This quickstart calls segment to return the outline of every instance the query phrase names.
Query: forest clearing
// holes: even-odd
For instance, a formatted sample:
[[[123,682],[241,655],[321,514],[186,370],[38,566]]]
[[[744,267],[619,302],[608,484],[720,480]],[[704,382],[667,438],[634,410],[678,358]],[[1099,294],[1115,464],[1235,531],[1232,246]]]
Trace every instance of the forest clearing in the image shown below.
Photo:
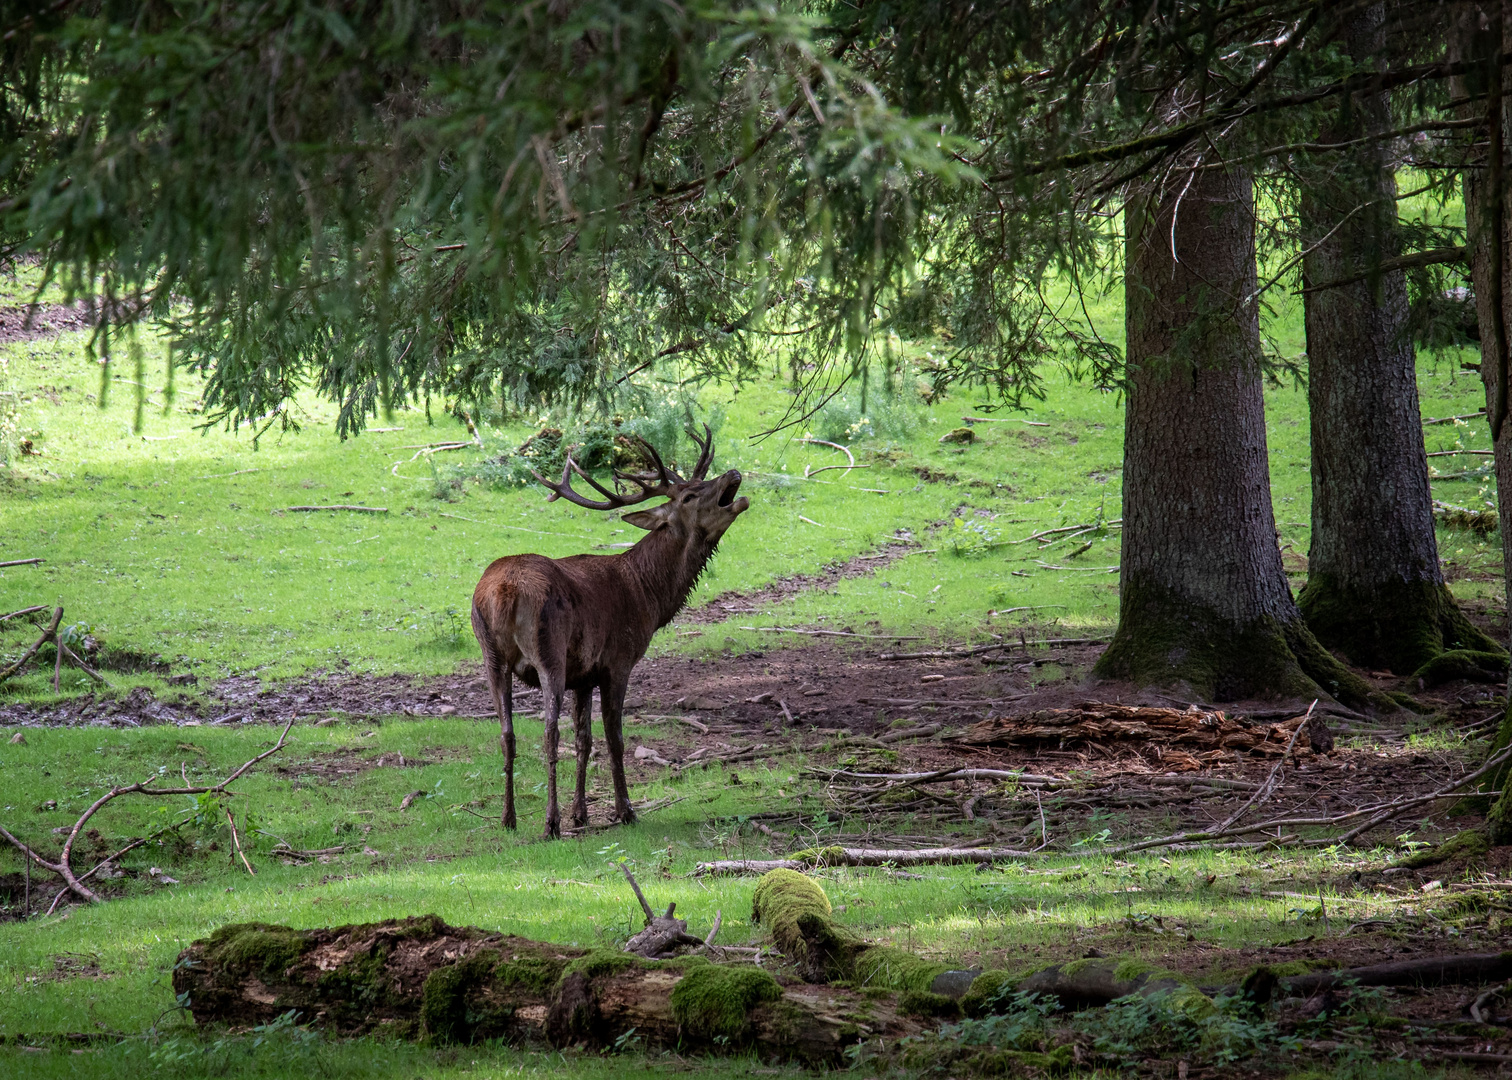
[[[1512,716],[1508,703],[1508,408],[1504,216],[1502,7],[1456,3],[1076,5],[556,5],[172,4],[131,19],[92,0],[1,7],[0,133],[0,1077],[341,1077],[668,1076],[1464,1077],[1512,1066]]]

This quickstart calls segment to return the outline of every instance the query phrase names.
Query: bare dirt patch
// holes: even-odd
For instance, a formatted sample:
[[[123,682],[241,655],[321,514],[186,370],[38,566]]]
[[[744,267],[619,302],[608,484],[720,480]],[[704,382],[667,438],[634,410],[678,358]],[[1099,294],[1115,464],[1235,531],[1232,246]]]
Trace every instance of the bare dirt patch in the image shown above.
[[[0,344],[52,337],[66,332],[91,329],[97,320],[82,301],[69,305],[49,304],[14,307],[0,307]]]
[[[682,612],[675,621],[680,624],[706,624],[722,622],[734,615],[763,613],[763,607],[784,602],[803,592],[813,590],[827,591],[841,580],[869,575],[918,549],[913,541],[895,541],[887,544],[878,550],[827,566],[816,574],[799,574],[779,579],[762,589],[749,592],[729,591],[721,594],[701,606]]]

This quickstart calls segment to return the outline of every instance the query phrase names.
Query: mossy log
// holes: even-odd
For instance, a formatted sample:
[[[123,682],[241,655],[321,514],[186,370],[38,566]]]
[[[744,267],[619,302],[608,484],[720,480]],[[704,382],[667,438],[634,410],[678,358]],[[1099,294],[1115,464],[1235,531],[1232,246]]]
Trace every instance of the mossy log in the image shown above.
[[[461,1043],[497,1038],[554,1045],[610,1046],[630,1032],[647,1044],[718,1053],[753,1051],[765,1057],[820,1065],[841,1061],[847,1047],[863,1040],[917,1034],[922,1024],[902,1015],[894,996],[783,981],[755,966],[716,965],[699,956],[651,962],[621,952],[583,950],[466,927],[451,927],[435,915],[396,921],[303,930],[258,923],[229,925],[184,949],[174,970],[174,985],[199,1023],[261,1024],[293,1011],[297,1020],[347,1036],[381,1031],[399,1037]]]
[[[1025,715],[984,720],[969,727],[959,741],[973,746],[1015,746],[1048,743],[1063,745],[1086,743],[1102,746],[1115,742],[1142,742],[1160,749],[1162,761],[1172,768],[1199,768],[1218,761],[1231,759],[1235,751],[1278,756],[1285,752],[1298,725],[1309,724],[1306,739],[1297,741],[1297,752],[1332,750],[1333,739],[1319,717],[1301,712],[1295,718],[1277,723],[1252,722],[1217,710],[1181,709],[1089,702],[1072,708],[1039,710]]]

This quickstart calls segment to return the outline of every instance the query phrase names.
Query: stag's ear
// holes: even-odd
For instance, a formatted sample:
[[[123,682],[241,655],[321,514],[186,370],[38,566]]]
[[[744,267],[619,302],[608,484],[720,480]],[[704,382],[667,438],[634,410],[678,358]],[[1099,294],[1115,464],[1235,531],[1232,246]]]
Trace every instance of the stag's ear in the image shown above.
[[[622,515],[622,521],[650,532],[665,527],[670,523],[664,510],[673,504],[669,503],[650,509],[633,511]]]

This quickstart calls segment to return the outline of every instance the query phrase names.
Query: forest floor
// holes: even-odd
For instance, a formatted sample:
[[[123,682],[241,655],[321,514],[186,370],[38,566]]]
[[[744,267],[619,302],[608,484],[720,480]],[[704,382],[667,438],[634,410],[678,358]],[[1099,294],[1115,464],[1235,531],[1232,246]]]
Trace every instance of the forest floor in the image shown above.
[[[160,839],[117,860],[97,882],[108,903],[46,911],[57,881],[0,850],[0,1076],[585,1076],[798,1074],[801,1069],[629,1048],[623,1053],[329,1040],[299,1028],[199,1032],[175,1005],[170,973],[182,947],[231,921],[326,925],[426,914],[553,942],[620,945],[641,920],[617,867],[627,860],[656,904],[674,900],[700,933],[722,912],[720,944],[765,943],[749,916],[752,877],[694,875],[702,861],[779,856],[828,845],[906,849],[987,844],[1030,852],[995,864],[816,868],[842,922],[864,936],[974,966],[1022,966],[1101,954],[1134,956],[1223,987],[1263,962],[1284,972],[1506,948],[1512,921],[1512,850],[1410,870],[1402,862],[1478,819],[1475,806],[1444,798],[1340,846],[1341,827],[1306,827],[1238,847],[1178,845],[1118,854],[1119,844],[1208,828],[1229,818],[1276,771],[1277,755],[1230,752],[1178,763],[1148,739],[992,746],[967,741],[972,724],[1097,701],[1184,708],[1190,703],[1086,679],[1115,618],[1121,416],[1116,399],[1068,382],[1028,414],[992,414],[969,446],[938,441],[967,416],[987,416],[968,391],[926,405],[912,391],[934,358],[917,345],[874,437],[850,441],[864,472],[810,473],[844,459],[826,446],[754,436],[787,406],[784,372],[734,391],[704,388],[698,405],[722,415],[716,468],[741,467],[752,502],[685,610],[637,669],[627,705],[627,764],[640,824],[608,825],[605,769],[591,767],[591,826],[581,835],[544,843],[538,694],[519,695],[521,831],[501,830],[498,734],[464,615],[472,585],[490,558],[528,549],[556,555],[629,543],[620,523],[469,477],[538,424],[485,421],[482,448],[425,453],[466,429],[452,418],[406,409],[345,444],[330,434],[331,407],[302,399],[300,432],[198,431],[200,383],[182,373],[170,393],[155,344],[135,371],[105,371],[85,356],[77,309],[51,309],[31,325],[0,312],[0,347],[29,449],[0,471],[0,557],[46,560],[0,571],[0,612],[61,603],[66,623],[98,639],[103,689],[76,668],[40,665],[0,688],[0,824],[52,854],[72,821],[109,787],[155,775],[203,785],[270,747],[290,720],[290,742],[217,800],[131,796],[113,801],[80,836],[80,864],[171,825]],[[1196,1036],[1149,1014],[1069,1021],[1056,1031],[1086,1051],[1075,1072],[1169,1076],[1461,1074],[1512,1059],[1507,1026],[1468,1019],[1469,987],[1366,989],[1284,1007]],[[1428,688],[1362,671],[1378,687],[1415,694],[1426,714],[1326,715],[1339,743],[1331,754],[1298,753],[1264,803],[1265,815],[1330,817],[1444,785],[1480,766],[1502,689],[1463,682]],[[1303,581],[1309,521],[1305,393],[1278,386],[1268,392],[1274,498],[1287,568]],[[1455,595],[1488,632],[1506,637],[1498,538],[1441,530],[1439,543]],[[1448,356],[1420,372],[1425,416],[1469,415],[1479,406],[1479,383]],[[1435,458],[1437,498],[1475,507],[1494,497],[1480,457]],[[854,1076],[967,1074],[868,1051],[855,1058]],[[1055,782],[865,780],[963,768],[1020,772]],[[1428,427],[1429,450],[1475,450],[1486,433],[1464,421]],[[1299,714],[1307,702],[1221,702],[1225,713],[1262,719]],[[16,657],[39,632],[28,618],[0,623],[0,657]],[[808,426],[816,438],[843,437],[857,399]],[[382,506],[383,514],[295,513],[290,506],[325,502]],[[1283,304],[1268,330],[1296,352],[1299,320]],[[964,1022],[943,1032],[962,1046],[1005,1036]],[[695,392],[669,379],[650,388],[673,404]],[[888,659],[969,645],[979,655]]]

